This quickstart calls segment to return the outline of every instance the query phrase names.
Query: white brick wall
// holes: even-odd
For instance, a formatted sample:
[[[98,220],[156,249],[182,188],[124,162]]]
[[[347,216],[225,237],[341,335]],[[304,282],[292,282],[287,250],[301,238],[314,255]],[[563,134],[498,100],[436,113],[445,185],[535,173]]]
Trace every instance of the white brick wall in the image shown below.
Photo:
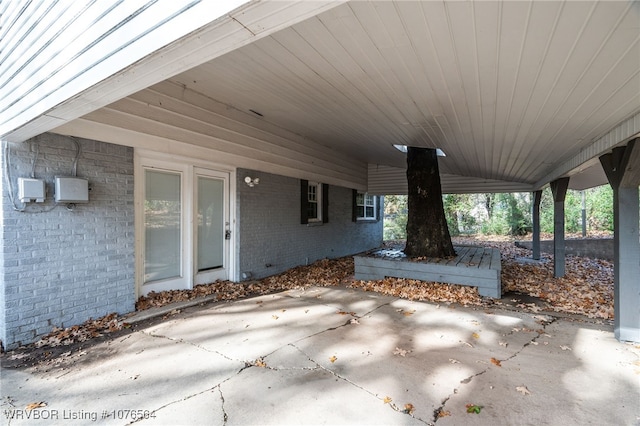
[[[7,184],[3,181],[2,250],[3,259],[2,278],[3,289],[0,298],[0,338],[7,349],[34,341],[38,336],[49,332],[53,326],[66,327],[113,312],[124,313],[134,309],[134,216],[133,193],[133,149],[127,147],[80,139],[81,154],[77,164],[77,176],[88,179],[90,188],[88,204],[78,204],[70,211],[64,204],[54,208],[54,176],[71,176],[76,150],[72,138],[51,134],[43,134],[27,142],[10,144],[10,171],[16,205],[23,206],[17,199],[17,177],[30,177],[37,145],[39,150],[35,171],[36,178],[46,179],[47,199],[45,203],[30,203],[24,212],[15,211],[10,200]]]
[[[282,272],[290,268],[312,262],[324,258],[335,258],[357,253],[380,245],[383,237],[382,219],[378,222],[358,223],[352,221],[352,189],[335,186],[329,186],[329,223],[318,225],[300,225],[300,181],[296,179],[244,169],[237,169],[237,213],[240,224],[239,247],[239,273],[251,272],[253,278],[260,278]],[[260,178],[260,184],[250,188],[243,182],[246,176]]]

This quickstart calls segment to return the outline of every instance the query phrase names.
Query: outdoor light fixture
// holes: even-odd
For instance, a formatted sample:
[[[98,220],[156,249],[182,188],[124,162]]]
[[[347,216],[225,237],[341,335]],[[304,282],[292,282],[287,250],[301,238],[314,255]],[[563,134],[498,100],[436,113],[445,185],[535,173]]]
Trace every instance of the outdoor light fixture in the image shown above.
[[[251,177],[247,176],[244,180],[246,184],[250,187],[254,187],[254,186],[259,184],[259,178],[254,178],[252,179]]]
[[[401,152],[406,153],[407,153],[408,148],[407,145],[393,144],[394,148],[395,148]],[[439,149],[441,148],[436,148],[436,152],[437,156],[442,157],[446,157],[446,155],[443,150]]]

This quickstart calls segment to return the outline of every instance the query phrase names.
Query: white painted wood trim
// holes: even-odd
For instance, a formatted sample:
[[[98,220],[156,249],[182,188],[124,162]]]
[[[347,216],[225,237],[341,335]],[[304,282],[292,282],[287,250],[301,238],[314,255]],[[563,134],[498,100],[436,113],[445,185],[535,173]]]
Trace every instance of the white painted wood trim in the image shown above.
[[[534,189],[540,189],[551,182],[574,171],[585,169],[590,165],[590,161],[608,152],[617,145],[625,142],[636,137],[640,137],[640,111],[634,115],[626,119],[604,135],[597,139],[590,145],[552,171],[533,185]]]
[[[149,33],[136,45],[131,44],[129,49],[123,49],[107,63],[68,82],[55,90],[40,94],[40,99],[28,99],[32,107],[24,106],[18,114],[12,113],[7,121],[0,122],[0,135],[7,141],[23,141],[99,108],[237,48],[266,36],[280,29],[337,6],[343,2],[326,0],[317,2],[299,1],[283,2],[271,1],[249,2],[222,17],[218,16],[213,17],[207,12],[212,1],[201,2]],[[174,38],[167,39],[167,34]]]
[[[313,180],[334,185],[366,191],[367,179],[365,168],[362,173],[358,171],[347,174],[303,162],[272,156],[269,161],[264,159],[258,159],[173,140],[91,121],[84,119],[78,119],[54,129],[55,133],[93,139],[116,144],[129,146],[171,156],[196,158],[213,163],[232,165],[237,168],[246,168],[301,179]]]

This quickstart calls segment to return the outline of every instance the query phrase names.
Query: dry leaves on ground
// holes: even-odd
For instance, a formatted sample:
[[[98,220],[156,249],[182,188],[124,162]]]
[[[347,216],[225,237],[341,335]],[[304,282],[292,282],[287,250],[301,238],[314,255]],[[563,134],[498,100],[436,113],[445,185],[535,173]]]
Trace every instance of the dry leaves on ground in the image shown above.
[[[555,278],[553,271],[553,263],[548,256],[546,262],[537,264],[521,264],[516,259],[530,255],[527,250],[510,247],[501,250],[502,256],[502,283],[505,291],[514,291],[537,297],[547,302],[551,309],[558,312],[575,313],[585,315],[592,318],[612,319],[614,314],[613,309],[613,263],[604,260],[567,256],[565,277]]]
[[[25,411],[31,411],[35,409],[42,408],[47,406],[47,403],[42,401],[38,402],[34,402],[29,404],[25,407]]]
[[[80,325],[75,325],[71,327],[63,328],[54,327],[52,331],[35,343],[36,347],[50,346],[54,347],[57,346],[68,345],[72,343],[85,341],[89,339],[101,336],[105,333],[121,330],[125,325],[118,317],[117,313],[112,313],[96,320],[91,319]]]
[[[393,350],[393,355],[399,355],[403,357],[405,357],[407,353],[412,352],[409,350],[407,350],[396,347],[394,351]]]
[[[190,290],[175,290],[152,293],[142,297],[135,303],[138,311],[182,301],[193,300],[213,295],[216,301],[226,301],[296,289],[305,289],[314,286],[335,286],[346,284],[350,287],[384,294],[409,300],[478,306],[499,303],[480,297],[475,287],[393,278],[371,281],[349,280],[354,272],[353,258],[349,256],[337,259],[324,259],[307,266],[296,267],[280,274],[247,283],[236,283],[225,281],[196,286]],[[519,259],[532,257],[530,251],[516,247],[512,241],[482,241],[466,238],[454,238],[454,244],[472,244],[498,248],[502,257],[502,279],[503,292],[512,291],[540,298],[548,305],[543,309],[584,315],[591,318],[613,319],[613,266],[611,262],[571,256],[567,257],[565,278],[553,278],[553,263],[548,256],[543,257],[543,262],[534,264],[523,263]],[[60,346],[82,341],[127,327],[125,320],[112,313],[101,318],[66,328],[57,328],[37,342],[36,346]],[[538,312],[541,308],[532,304],[521,303],[519,307],[526,310]],[[410,317],[414,310],[402,314]]]

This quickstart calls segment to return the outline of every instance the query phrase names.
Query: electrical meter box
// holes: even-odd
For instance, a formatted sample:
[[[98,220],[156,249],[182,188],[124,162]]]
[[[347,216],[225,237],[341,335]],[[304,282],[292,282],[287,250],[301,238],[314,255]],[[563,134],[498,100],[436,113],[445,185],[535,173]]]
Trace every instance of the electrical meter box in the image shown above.
[[[55,177],[55,201],[58,203],[86,203],[89,201],[88,192],[88,181],[85,179],[73,177]]]
[[[36,202],[45,202],[45,184],[44,180],[40,179],[30,178],[18,178],[18,195],[21,203]]]

